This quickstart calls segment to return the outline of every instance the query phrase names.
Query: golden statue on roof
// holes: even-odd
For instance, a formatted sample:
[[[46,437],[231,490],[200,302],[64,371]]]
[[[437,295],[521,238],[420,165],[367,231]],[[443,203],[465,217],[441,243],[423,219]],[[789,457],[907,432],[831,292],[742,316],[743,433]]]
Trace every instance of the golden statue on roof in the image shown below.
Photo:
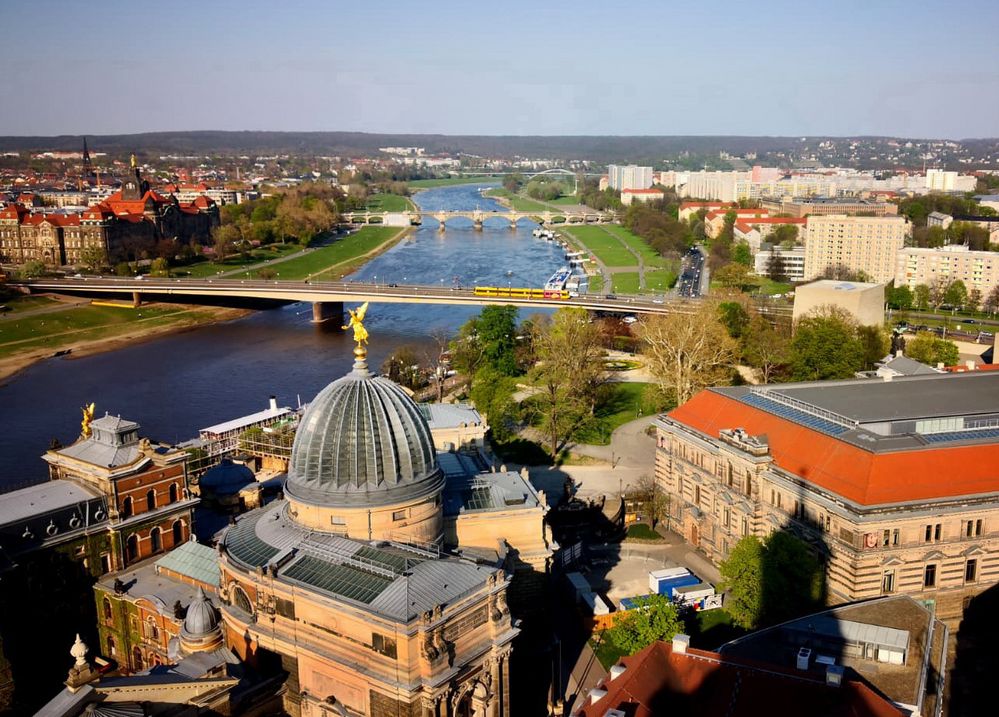
[[[368,341],[368,333],[363,323],[367,310],[369,302],[364,302],[356,311],[348,309],[350,316],[349,323],[341,327],[344,331],[352,327],[354,334],[353,338],[357,345],[354,350],[355,356],[361,357],[367,354],[365,346]]]
[[[92,402],[81,409],[83,415],[81,423],[81,434],[83,438],[88,438],[91,434],[91,424],[94,418],[95,404]]]
[[[130,167],[134,170],[137,166],[137,160],[136,156],[133,152],[130,157]]]

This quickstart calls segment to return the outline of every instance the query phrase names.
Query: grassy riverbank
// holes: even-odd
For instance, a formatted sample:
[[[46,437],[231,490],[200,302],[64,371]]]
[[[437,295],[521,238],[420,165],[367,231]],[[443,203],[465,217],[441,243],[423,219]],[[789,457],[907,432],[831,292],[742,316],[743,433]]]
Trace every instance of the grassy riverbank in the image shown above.
[[[490,190],[484,193],[484,196],[496,199],[505,205],[516,211],[544,213],[551,210],[550,208],[541,203],[511,192],[503,187]]]
[[[302,250],[300,245],[292,243],[285,244],[272,244],[251,250],[246,256],[239,254],[234,255],[221,262],[215,261],[203,261],[192,264],[171,269],[171,275],[179,277],[202,278],[213,276],[281,258]]]
[[[475,184],[500,179],[501,177],[494,175],[469,175],[465,176],[434,179],[418,180],[411,180],[407,182],[408,186],[413,189],[426,189],[467,184]]]
[[[370,196],[367,203],[367,210],[374,212],[403,212],[415,209],[415,207],[410,199],[404,196],[393,194],[380,193]]]
[[[330,245],[312,249],[305,253],[251,272],[254,277],[259,277],[262,270],[267,277],[273,272],[274,278],[281,280],[294,280],[314,278],[318,280],[336,280],[354,271],[371,257],[390,246],[407,232],[408,228],[367,225],[357,231],[336,240]]]

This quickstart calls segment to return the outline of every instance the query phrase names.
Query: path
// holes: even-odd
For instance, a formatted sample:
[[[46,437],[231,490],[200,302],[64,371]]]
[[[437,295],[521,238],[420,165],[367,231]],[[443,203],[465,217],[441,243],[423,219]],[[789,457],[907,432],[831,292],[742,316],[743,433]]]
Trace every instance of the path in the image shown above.
[[[601,225],[600,228],[606,234],[612,237],[635,257],[638,265],[639,281],[639,292],[643,291],[646,287],[645,282],[645,270],[643,258],[631,247],[614,234]]]
[[[224,272],[218,275],[222,277],[233,276],[241,274],[249,274],[256,270],[294,258],[304,255],[314,250],[314,247],[306,247],[296,252],[255,264],[246,265],[235,269]]]
[[[15,320],[37,315],[57,312],[90,304],[91,299],[85,298],[56,297],[56,295],[40,294],[44,296],[50,296],[57,299],[56,303],[32,309],[0,313],[0,319],[5,317]]]

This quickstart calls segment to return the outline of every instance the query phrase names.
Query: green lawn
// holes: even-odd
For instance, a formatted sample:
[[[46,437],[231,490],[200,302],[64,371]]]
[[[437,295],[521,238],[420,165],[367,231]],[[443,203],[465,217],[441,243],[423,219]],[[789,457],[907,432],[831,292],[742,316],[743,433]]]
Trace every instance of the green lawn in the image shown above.
[[[571,227],[563,226],[562,230],[574,238],[606,265],[612,267],[622,267],[637,266],[637,261],[634,255],[615,237],[597,226],[575,226]]]
[[[335,280],[356,268],[354,261],[375,250],[404,233],[406,228],[367,225],[355,232],[335,240],[332,244],[311,250],[305,254],[268,266],[266,270],[275,272],[277,279],[284,280],[304,279],[314,276],[322,280]],[[260,269],[251,273],[257,277]]]
[[[612,234],[620,240],[627,246],[642,257],[645,268],[662,268],[671,267],[673,263],[660,255],[645,242],[642,238],[635,235],[625,228],[617,225],[608,224],[600,226],[603,230]]]
[[[597,659],[605,669],[609,670],[614,665],[623,657],[628,654],[607,640],[603,639],[603,635],[595,635],[590,641],[590,645],[594,652]]]
[[[621,382],[608,384],[608,395],[595,412],[596,420],[594,425],[577,433],[574,437],[578,442],[599,445],[609,445],[611,433],[621,425],[642,416],[656,413],[664,408],[652,384],[646,383]]]
[[[649,293],[662,294],[669,290],[677,280],[677,275],[675,271],[670,269],[659,269],[651,271],[647,269],[645,272],[645,282],[646,286],[645,293]]]
[[[559,206],[579,206],[579,200],[577,195],[564,195],[546,203]]]
[[[6,356],[30,349],[45,347],[55,350],[62,346],[81,341],[108,337],[128,331],[138,325],[146,326],[167,324],[189,319],[196,315],[209,314],[210,310],[192,310],[188,307],[162,305],[133,308],[88,305],[76,308],[18,319],[0,321],[0,356]]]
[[[653,540],[660,541],[665,539],[661,535],[653,530],[648,524],[642,523],[637,523],[628,527],[627,533],[627,537],[642,540]]]
[[[613,286],[614,293],[631,294],[639,294],[639,272],[621,272],[612,274]]]
[[[734,624],[732,617],[724,608],[692,613],[686,620],[686,629],[691,638],[691,645],[699,649],[714,650],[724,643],[745,635],[748,631]]]
[[[425,189],[448,186],[481,183],[498,178],[494,175],[470,175],[466,176],[434,179],[416,180],[411,180],[407,182],[410,187],[416,189]]]
[[[588,293],[594,294],[603,292],[603,278],[601,274],[596,274],[588,277]]]
[[[228,258],[223,262],[203,261],[192,264],[171,269],[171,274],[175,276],[184,276],[194,278],[203,278],[272,260],[300,251],[302,248],[299,244],[289,243],[287,244],[273,244],[251,250],[247,259],[238,254]]]
[[[9,316],[22,312],[46,307],[60,302],[53,297],[40,295],[16,295],[5,302],[0,301],[0,303],[7,307],[4,313]]]
[[[367,205],[367,210],[372,211],[404,212],[413,208],[412,204],[408,198],[400,195],[380,193],[370,196]]]
[[[500,187],[485,192],[484,196],[496,198],[503,198],[509,201],[511,209],[515,211],[530,212],[542,212],[551,211],[550,207],[536,201],[511,192],[504,188]]]
[[[758,291],[764,295],[783,294],[789,292],[794,286],[790,283],[776,282],[767,277],[756,277],[761,281],[761,285]]]

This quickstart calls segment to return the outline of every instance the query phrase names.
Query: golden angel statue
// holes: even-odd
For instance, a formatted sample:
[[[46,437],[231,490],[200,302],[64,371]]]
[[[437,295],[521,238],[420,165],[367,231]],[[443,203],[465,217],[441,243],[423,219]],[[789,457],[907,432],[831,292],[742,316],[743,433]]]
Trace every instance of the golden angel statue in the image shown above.
[[[130,167],[134,170],[137,166],[137,160],[136,156],[133,152],[130,156]]]
[[[92,402],[81,409],[83,416],[81,423],[81,434],[85,439],[91,435],[91,425],[94,416],[95,404]]]
[[[356,311],[347,309],[351,317],[347,325],[341,327],[345,330],[352,328],[354,333],[354,340],[357,344],[358,348],[363,348],[368,340],[368,333],[363,323],[368,306],[368,302],[364,302]]]

